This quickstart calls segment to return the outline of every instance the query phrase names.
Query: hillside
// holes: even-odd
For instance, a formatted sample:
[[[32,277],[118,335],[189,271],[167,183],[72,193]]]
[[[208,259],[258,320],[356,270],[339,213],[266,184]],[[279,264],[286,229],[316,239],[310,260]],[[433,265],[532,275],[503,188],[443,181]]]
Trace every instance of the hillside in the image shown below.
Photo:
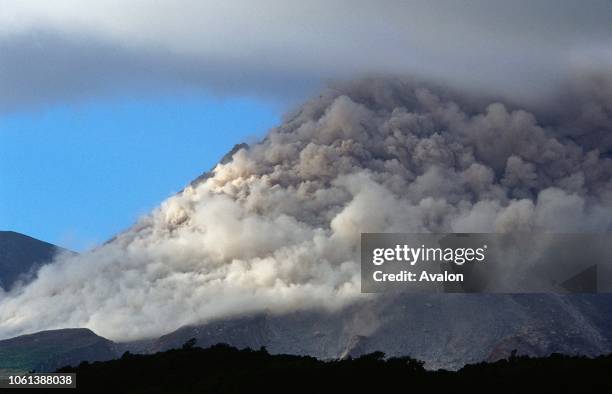
[[[39,371],[51,371],[64,365],[75,365],[84,360],[94,361],[101,360],[108,360],[116,357],[115,344],[95,334],[87,329],[77,328],[73,329],[50,330],[0,341],[0,370]]]
[[[50,262],[57,253],[68,252],[67,250],[52,244],[12,231],[0,231],[0,287],[6,290],[11,288],[19,279],[27,280],[29,276],[34,274],[35,269],[43,264]]]
[[[265,346],[272,354],[287,354],[308,355],[324,359],[337,359],[350,355],[356,357],[371,352],[382,351],[391,356],[412,356],[424,361],[427,369],[458,369],[467,364],[486,360],[493,361],[508,357],[514,349],[521,355],[544,357],[553,353],[594,356],[612,352],[612,323],[609,317],[612,312],[612,300],[607,294],[561,296],[552,294],[511,295],[470,294],[403,294],[390,299],[383,297],[371,302],[359,303],[337,312],[307,311],[284,314],[263,314],[223,319],[200,325],[187,326],[152,341],[143,351],[149,352],[162,351],[178,347],[192,336],[203,347],[224,343],[240,348]]]

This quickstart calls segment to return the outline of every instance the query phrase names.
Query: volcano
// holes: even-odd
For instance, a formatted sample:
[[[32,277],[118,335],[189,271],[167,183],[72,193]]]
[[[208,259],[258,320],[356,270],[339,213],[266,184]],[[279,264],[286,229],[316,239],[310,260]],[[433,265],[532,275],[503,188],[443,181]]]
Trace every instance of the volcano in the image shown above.
[[[258,144],[238,146],[217,165],[130,228],[98,248],[78,256],[61,256],[41,270],[35,280],[0,300],[0,336],[7,337],[49,329],[85,327],[130,349],[147,352],[179,346],[193,336],[201,346],[222,342],[239,347],[267,347],[270,352],[308,354],[323,358],[339,358],[376,351],[419,358],[431,368],[456,368],[468,362],[498,359],[517,349],[519,354],[545,355],[554,352],[591,355],[610,352],[612,299],[607,295],[564,295],[406,294],[365,295],[360,292],[359,243],[361,232],[609,232],[612,228],[612,146],[600,136],[610,132],[609,123],[589,121],[596,106],[599,118],[612,115],[611,95],[575,92],[571,119],[521,109],[512,104],[462,94],[428,84],[398,79],[369,79],[332,88],[294,112]]]

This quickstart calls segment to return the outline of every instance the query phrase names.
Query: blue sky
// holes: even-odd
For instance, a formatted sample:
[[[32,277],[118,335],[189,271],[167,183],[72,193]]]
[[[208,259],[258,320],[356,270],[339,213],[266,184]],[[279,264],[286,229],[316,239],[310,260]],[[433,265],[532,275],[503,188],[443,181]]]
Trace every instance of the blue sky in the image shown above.
[[[117,99],[79,104],[57,106],[42,110],[0,115],[0,221],[2,229],[17,231],[76,250],[83,250],[107,239],[133,222],[168,196],[178,191],[191,180],[210,168],[236,143],[253,140],[278,122],[280,109],[271,102],[259,99],[229,98],[201,95],[182,95],[173,97],[141,99]]]

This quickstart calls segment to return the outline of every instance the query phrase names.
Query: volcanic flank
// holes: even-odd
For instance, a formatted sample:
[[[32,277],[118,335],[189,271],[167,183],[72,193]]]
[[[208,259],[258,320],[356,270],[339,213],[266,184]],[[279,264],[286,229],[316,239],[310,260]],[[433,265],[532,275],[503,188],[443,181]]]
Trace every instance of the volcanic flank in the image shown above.
[[[571,352],[576,346],[589,354],[610,347],[606,333],[584,313],[593,305],[576,306],[568,299],[558,297],[460,296],[456,295],[377,297],[360,295],[358,252],[361,232],[510,232],[514,231],[599,232],[612,230],[612,166],[610,137],[612,121],[612,79],[606,74],[591,92],[585,82],[565,92],[555,109],[569,101],[574,116],[557,116],[555,111],[528,112],[500,102],[486,102],[427,85],[398,79],[370,79],[337,87],[306,103],[259,143],[238,149],[233,155],[110,242],[82,255],[61,258],[39,270],[37,280],[4,294],[0,301],[0,337],[6,337],[46,329],[84,326],[107,338],[124,341],[158,336],[182,327],[261,313],[280,318],[302,311],[321,319],[337,319],[345,324],[341,335],[363,347],[364,339],[385,327],[391,316],[401,316],[416,337],[406,338],[393,334],[378,345],[433,360],[446,345],[452,348],[473,339],[475,328],[485,331],[487,349],[477,350],[467,358],[485,358],[499,340],[537,331],[523,348],[554,349],[547,335],[555,326],[559,333],[575,335],[564,350]],[[558,308],[561,321],[536,322],[537,304],[549,311]],[[427,339],[438,325],[452,326],[453,339]],[[320,356],[339,356],[353,345],[341,345],[318,352]],[[429,340],[434,349],[425,351],[416,343]],[[314,342],[295,348],[316,353]],[[463,321],[461,310],[470,312],[472,321]]]

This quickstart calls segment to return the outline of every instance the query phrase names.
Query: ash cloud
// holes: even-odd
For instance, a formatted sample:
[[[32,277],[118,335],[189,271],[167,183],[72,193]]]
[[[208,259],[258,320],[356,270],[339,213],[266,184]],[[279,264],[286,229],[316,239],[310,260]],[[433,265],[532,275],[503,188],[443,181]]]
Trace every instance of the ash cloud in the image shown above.
[[[608,123],[580,117],[555,118],[553,113],[534,112],[414,81],[388,78],[375,78],[337,85],[302,106],[257,144],[237,150],[231,159],[216,166],[209,176],[195,182],[107,244],[77,257],[65,256],[39,270],[37,279],[0,297],[0,336],[5,337],[44,329],[80,326],[115,340],[129,340],[164,334],[183,325],[252,312],[282,313],[311,308],[337,310],[366,296],[360,294],[358,256],[360,232],[603,232],[612,230],[612,152],[600,135],[609,135]],[[582,89],[575,99],[565,96],[558,99],[583,103],[598,110],[596,118],[611,116],[608,85],[597,84],[595,90]]]

